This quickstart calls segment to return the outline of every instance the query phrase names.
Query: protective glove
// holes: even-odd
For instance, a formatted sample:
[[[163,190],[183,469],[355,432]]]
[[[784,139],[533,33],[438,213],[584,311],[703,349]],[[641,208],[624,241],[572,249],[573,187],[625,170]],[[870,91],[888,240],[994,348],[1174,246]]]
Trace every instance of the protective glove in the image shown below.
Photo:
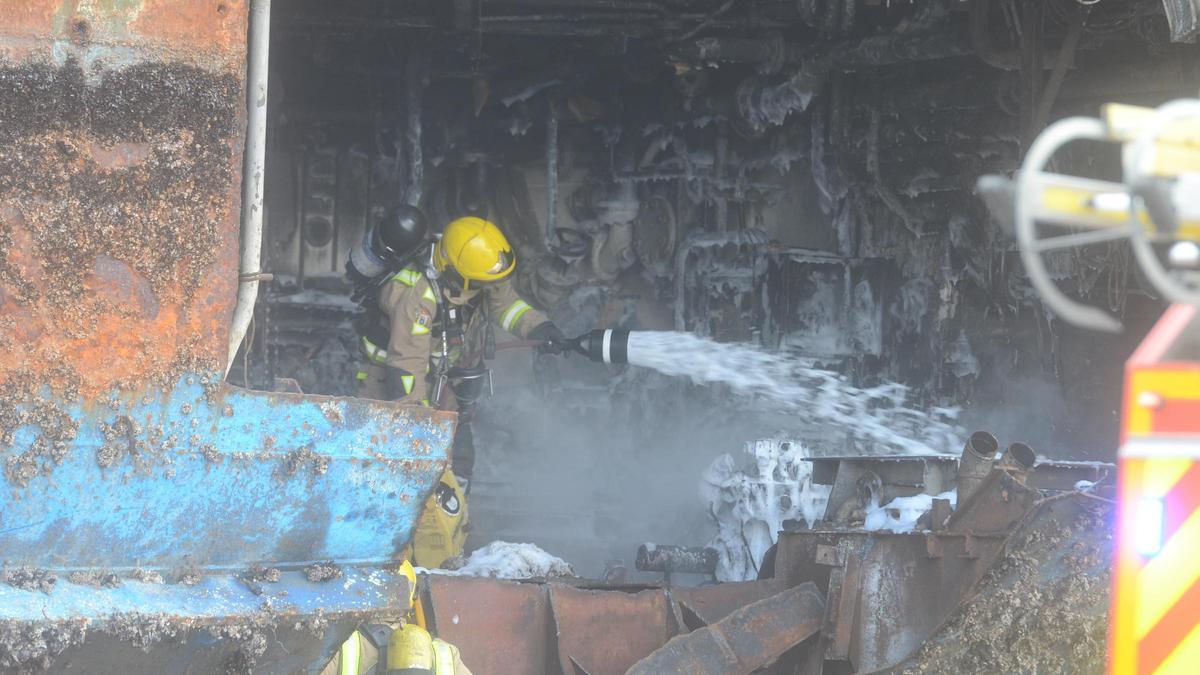
[[[538,347],[539,353],[552,354],[560,354],[569,349],[568,338],[553,322],[548,321],[538,326],[531,331],[528,336],[530,340],[537,340],[545,343]]]

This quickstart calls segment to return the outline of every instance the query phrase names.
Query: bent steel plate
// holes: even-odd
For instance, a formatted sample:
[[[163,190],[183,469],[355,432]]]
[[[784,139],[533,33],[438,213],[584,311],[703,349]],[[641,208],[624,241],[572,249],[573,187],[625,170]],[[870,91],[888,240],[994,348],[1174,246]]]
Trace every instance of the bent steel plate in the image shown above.
[[[807,582],[737,609],[713,624],[671,639],[668,643],[631,667],[626,675],[653,675],[659,673],[688,673],[696,675],[747,675],[773,663],[787,651],[820,630],[824,616],[824,600],[813,582]]]
[[[265,393],[220,386],[208,393],[202,384],[184,379],[166,395],[125,406],[118,401],[102,417],[77,406],[63,409],[53,425],[76,424],[77,430],[57,461],[38,452],[54,432],[33,424],[17,428],[12,445],[0,451],[10,464],[32,461],[36,471],[7,479],[8,501],[0,512],[0,548],[9,562],[51,568],[163,568],[186,563],[214,569],[251,563],[298,564],[328,559],[344,562],[389,561],[408,540],[426,496],[446,467],[454,415],[376,401]]]

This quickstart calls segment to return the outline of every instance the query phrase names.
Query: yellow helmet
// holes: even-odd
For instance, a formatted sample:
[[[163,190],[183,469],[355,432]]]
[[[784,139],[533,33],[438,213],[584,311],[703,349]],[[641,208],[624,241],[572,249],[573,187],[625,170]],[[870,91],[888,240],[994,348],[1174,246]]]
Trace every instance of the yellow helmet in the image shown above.
[[[413,606],[415,602],[417,583],[417,576],[414,568],[408,560],[404,560],[399,567],[399,573],[408,580],[409,606]]]
[[[411,623],[406,623],[393,630],[389,638],[386,659],[387,673],[395,672],[429,674],[437,672],[436,667],[433,639],[426,629]]]
[[[515,268],[515,257],[510,244],[496,225],[479,217],[463,217],[449,223],[435,246],[434,261],[437,271],[443,272],[450,268],[462,277],[464,290],[472,281],[483,283],[498,281],[508,276]]]

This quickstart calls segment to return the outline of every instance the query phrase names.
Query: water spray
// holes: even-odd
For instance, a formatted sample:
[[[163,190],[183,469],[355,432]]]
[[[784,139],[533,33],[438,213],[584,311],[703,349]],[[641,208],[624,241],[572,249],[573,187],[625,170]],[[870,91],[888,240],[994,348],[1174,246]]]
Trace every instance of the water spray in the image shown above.
[[[866,387],[857,386],[841,373],[816,368],[808,361],[786,352],[769,352],[748,344],[721,343],[686,332],[596,329],[568,341],[569,348],[597,363],[625,364],[652,369],[665,375],[686,378],[697,384],[721,384],[759,404],[784,413],[805,426],[834,428],[852,432],[857,439],[871,442],[879,449],[888,448],[905,454],[938,454],[946,452],[961,436],[961,430],[953,424],[957,409],[922,410],[910,405],[908,388],[892,381]]]

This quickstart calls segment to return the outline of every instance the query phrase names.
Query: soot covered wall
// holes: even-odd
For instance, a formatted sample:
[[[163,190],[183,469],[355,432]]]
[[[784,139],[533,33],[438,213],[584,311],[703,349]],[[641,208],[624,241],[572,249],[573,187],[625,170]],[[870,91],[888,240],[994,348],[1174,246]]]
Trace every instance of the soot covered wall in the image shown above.
[[[1197,49],[1172,42],[1160,2],[1109,0],[1086,8],[1072,0],[935,2],[652,2],[464,0],[455,3],[297,2],[278,7],[274,17],[265,264],[277,277],[259,304],[251,348],[235,366],[233,378],[269,388],[277,377],[294,377],[307,392],[351,393],[357,355],[342,261],[366,225],[400,200],[419,202],[438,224],[468,212],[489,216],[507,232],[519,251],[519,288],[572,332],[602,325],[685,330],[799,352],[862,381],[894,378],[915,387],[925,403],[962,405],[966,424],[1029,442],[1047,455],[1107,459],[1115,446],[1121,363],[1162,308],[1142,286],[1127,250],[1107,245],[1061,255],[1052,262],[1065,288],[1123,315],[1129,332],[1112,338],[1074,330],[1051,316],[1024,279],[1014,243],[991,222],[973,187],[978,175],[1015,169],[1027,144],[1047,122],[1072,114],[1094,114],[1105,100],[1152,104],[1197,92]],[[1077,160],[1098,174],[1114,170],[1113,157],[1082,150]]]

